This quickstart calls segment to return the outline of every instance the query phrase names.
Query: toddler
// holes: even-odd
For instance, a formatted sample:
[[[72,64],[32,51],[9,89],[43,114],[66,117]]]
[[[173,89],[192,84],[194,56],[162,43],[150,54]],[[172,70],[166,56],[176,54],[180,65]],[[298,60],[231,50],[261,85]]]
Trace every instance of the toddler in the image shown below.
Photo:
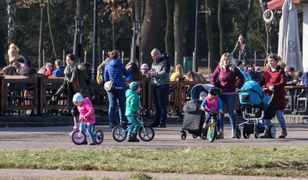
[[[131,82],[128,89],[125,94],[126,96],[126,110],[125,114],[129,124],[130,124],[128,128],[128,135],[129,137],[128,142],[139,142],[139,140],[137,138],[137,133],[140,127],[141,123],[137,118],[137,113],[140,107],[140,101],[138,93],[140,92],[140,86],[138,82]]]
[[[218,96],[218,89],[216,88],[211,88],[208,94],[203,101],[201,105],[201,110],[203,110],[205,111],[205,121],[203,127],[206,128],[207,128],[208,123],[210,116],[210,114],[206,111],[205,110],[212,111],[216,111],[220,113],[220,114],[223,113],[223,104],[221,100]],[[221,119],[220,115],[218,115],[217,123],[218,135],[219,138],[223,138],[224,134],[223,133],[223,123]]]
[[[93,105],[88,97],[84,98],[83,97],[80,93],[76,93],[73,97],[73,103],[77,106],[79,114],[79,118],[80,122],[79,131],[80,133],[84,131],[84,128],[86,128],[89,135],[90,135],[91,141],[90,145],[95,145],[96,143],[96,139],[95,134],[93,130],[93,127],[95,123],[95,118]]]

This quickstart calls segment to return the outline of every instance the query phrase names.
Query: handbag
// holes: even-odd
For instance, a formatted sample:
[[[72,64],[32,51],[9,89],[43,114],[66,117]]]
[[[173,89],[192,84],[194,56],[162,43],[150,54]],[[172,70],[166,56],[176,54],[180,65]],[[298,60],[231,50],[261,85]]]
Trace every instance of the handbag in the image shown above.
[[[104,89],[108,92],[115,90],[114,89],[114,84],[112,80],[108,80],[110,81],[106,81],[104,84]],[[114,80],[118,71],[118,69],[117,69],[113,79]]]

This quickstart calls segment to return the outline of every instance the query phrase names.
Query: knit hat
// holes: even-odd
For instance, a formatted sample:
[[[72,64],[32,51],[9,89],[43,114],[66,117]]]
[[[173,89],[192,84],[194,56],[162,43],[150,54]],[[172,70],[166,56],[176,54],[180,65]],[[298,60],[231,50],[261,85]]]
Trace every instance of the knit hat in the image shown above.
[[[77,102],[81,102],[79,103],[83,102],[83,97],[80,93],[76,93],[73,97],[73,103]]]
[[[148,64],[145,63],[141,65],[141,69],[144,70],[149,70],[149,68]]]
[[[138,82],[131,82],[129,86],[129,87],[132,91],[136,91],[139,87],[140,86]]]

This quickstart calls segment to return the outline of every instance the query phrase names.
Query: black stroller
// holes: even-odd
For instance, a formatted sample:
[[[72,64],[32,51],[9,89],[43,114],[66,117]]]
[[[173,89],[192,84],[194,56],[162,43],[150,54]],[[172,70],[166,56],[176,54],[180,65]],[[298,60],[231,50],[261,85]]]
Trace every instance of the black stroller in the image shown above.
[[[274,93],[270,96],[264,94],[261,87],[258,82],[252,80],[245,82],[239,93],[240,105],[242,111],[242,115],[245,122],[238,125],[243,127],[243,137],[247,139],[249,138],[251,134],[254,134],[255,138],[259,138],[261,133],[264,133],[265,128],[264,126],[263,119],[272,119],[275,115],[274,111],[272,107],[272,101]],[[276,128],[274,125],[270,125],[269,129],[271,138],[275,138],[276,134]]]
[[[200,106],[203,100],[199,100],[200,93],[204,91],[207,94],[212,87],[214,87],[213,85],[209,84],[198,84],[194,86],[193,86],[191,90],[191,100],[186,102],[185,103],[183,109],[184,113],[183,122],[183,126],[181,132],[181,140],[185,140],[187,136],[187,132],[191,134],[192,134],[193,139],[194,138],[200,137],[205,140],[207,137],[207,130],[202,128],[203,122],[204,124],[205,118],[204,113],[200,110]]]

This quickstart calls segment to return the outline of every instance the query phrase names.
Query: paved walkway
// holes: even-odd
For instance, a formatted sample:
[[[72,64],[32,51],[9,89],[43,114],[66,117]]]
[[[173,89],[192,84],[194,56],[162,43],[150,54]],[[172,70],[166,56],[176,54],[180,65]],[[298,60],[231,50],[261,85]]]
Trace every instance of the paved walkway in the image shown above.
[[[252,137],[249,139],[230,139],[230,126],[226,124],[225,131],[225,139],[216,140],[212,143],[198,138],[194,138],[189,134],[186,140],[181,140],[180,134],[181,124],[168,124],[168,128],[156,128],[155,131],[156,135],[153,141],[149,142],[132,143],[124,142],[120,143],[116,142],[112,139],[111,130],[106,126],[98,126],[98,128],[103,130],[105,134],[105,141],[99,146],[93,146],[98,149],[117,147],[115,148],[125,148],[129,147],[134,148],[176,148],[199,147],[240,146],[271,146],[275,147],[280,146],[307,146],[308,140],[308,124],[288,124],[288,135],[287,139],[256,139]],[[60,148],[69,149],[86,149],[91,147],[89,145],[77,146],[73,144],[68,134],[71,130],[71,127],[66,126],[64,127],[37,127],[15,128],[0,128],[0,149],[8,149],[12,150],[23,149],[35,150]],[[14,169],[0,169],[0,179],[68,179],[74,177],[92,177],[95,179],[102,179],[102,177],[108,177],[114,179],[125,179],[137,173],[127,172],[116,172],[94,171],[72,171],[50,170],[32,170],[24,169],[20,170]],[[269,177],[246,177],[216,175],[176,174],[146,173],[149,176],[159,179],[276,179]],[[280,128],[278,128],[277,135],[280,135]],[[276,178],[279,179],[292,179],[290,178]]]

